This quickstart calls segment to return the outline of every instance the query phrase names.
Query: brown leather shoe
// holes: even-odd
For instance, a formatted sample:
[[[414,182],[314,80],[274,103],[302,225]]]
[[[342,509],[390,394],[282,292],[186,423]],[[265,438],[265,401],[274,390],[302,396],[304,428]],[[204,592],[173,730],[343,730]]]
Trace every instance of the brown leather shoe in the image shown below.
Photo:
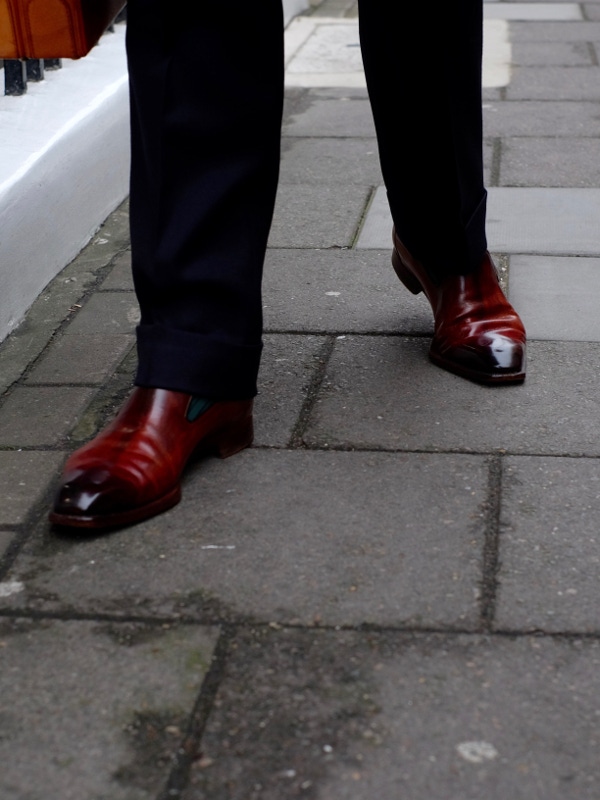
[[[93,529],[116,527],[131,524],[165,511],[179,502],[181,495],[180,477],[192,453],[213,453],[225,458],[249,446],[253,438],[252,401],[216,401],[198,416],[194,414],[194,398],[187,394],[162,389],[136,388],[114,421],[94,439],[71,455],[66,464],[50,518],[52,523],[62,526]]]
[[[506,298],[499,284],[497,272],[490,255],[486,253],[479,269],[467,275],[453,275],[436,284],[430,279],[422,265],[410,255],[394,231],[392,263],[397,275],[406,287],[414,294],[424,291],[431,305],[434,316],[434,332],[429,355],[435,364],[457,375],[485,384],[518,383],[525,379],[526,334],[522,322]]]

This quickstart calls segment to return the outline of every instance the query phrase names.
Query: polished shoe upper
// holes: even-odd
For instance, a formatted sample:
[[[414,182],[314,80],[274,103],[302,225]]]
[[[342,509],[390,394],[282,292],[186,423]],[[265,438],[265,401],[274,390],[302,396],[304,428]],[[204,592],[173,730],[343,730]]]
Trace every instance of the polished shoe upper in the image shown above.
[[[247,447],[252,442],[252,400],[211,403],[204,413],[195,419],[187,413],[192,397],[188,394],[173,391],[137,387],[113,422],[95,438],[71,455],[67,461],[50,518],[55,524],[85,527],[105,527],[125,524],[145,518],[174,505],[180,499],[180,480],[183,469],[194,451],[213,452],[224,457]]]
[[[437,284],[430,278],[422,264],[412,257],[394,233],[393,265],[400,279],[415,293],[422,290],[430,302],[434,316],[434,331],[430,351],[432,361],[451,372],[482,383],[514,383],[525,379],[526,333],[521,319],[506,298],[499,283],[497,272],[489,253],[485,253],[478,270],[462,275],[449,275]]]

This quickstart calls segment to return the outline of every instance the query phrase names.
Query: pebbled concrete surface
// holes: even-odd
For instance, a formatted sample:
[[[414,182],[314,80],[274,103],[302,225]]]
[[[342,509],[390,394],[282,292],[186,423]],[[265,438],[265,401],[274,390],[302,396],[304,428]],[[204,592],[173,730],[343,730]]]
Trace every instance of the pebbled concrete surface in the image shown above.
[[[382,633],[287,631],[250,632],[237,642],[204,736],[207,767],[194,770],[184,800],[302,797],[337,800],[369,800],[373,797],[494,798],[541,796],[556,800],[567,796],[593,798],[597,788],[597,705],[599,650],[597,642],[455,636],[449,643],[445,637]]]
[[[0,634],[4,678],[11,687],[11,694],[0,702],[2,772],[0,776],[0,796],[37,799],[52,797],[69,799],[110,797],[116,800],[143,800],[155,797],[167,781],[174,751],[184,743],[196,695],[208,670],[219,630],[215,629],[162,627],[94,622],[14,619],[0,621]]]

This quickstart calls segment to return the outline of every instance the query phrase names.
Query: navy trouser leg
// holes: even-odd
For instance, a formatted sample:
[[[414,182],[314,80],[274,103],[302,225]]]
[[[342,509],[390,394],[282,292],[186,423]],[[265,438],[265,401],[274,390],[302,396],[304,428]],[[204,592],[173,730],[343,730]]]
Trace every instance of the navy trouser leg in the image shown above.
[[[467,273],[480,265],[486,247],[485,226],[486,193],[483,185],[481,82],[482,32],[482,0],[457,0],[436,5],[388,0],[359,0],[359,16],[363,57],[376,128],[382,169],[394,223],[399,236],[411,253],[425,265],[433,277],[440,278],[449,273]]]
[[[280,0],[193,3],[170,14],[158,0],[129,0],[127,43],[131,90],[132,162],[131,183],[131,230],[134,282],[142,314],[138,332],[138,385],[190,392],[217,399],[242,399],[254,396],[262,343],[261,276],[278,180],[283,87],[283,24]]]
[[[214,4],[191,4],[184,14],[166,15],[158,0],[129,0],[128,51],[131,87],[132,135],[131,217],[134,281],[143,316],[138,331],[139,368],[136,383],[196,393],[209,397],[235,399],[254,395],[261,348],[261,276],[278,175],[283,84],[282,17],[280,0],[264,0],[249,7],[245,0]],[[383,171],[395,225],[406,246],[437,276],[474,269],[485,249],[485,190],[483,186],[481,148],[481,80],[482,0],[443,4],[432,13],[420,3],[393,3],[388,0],[360,0],[361,40]]]

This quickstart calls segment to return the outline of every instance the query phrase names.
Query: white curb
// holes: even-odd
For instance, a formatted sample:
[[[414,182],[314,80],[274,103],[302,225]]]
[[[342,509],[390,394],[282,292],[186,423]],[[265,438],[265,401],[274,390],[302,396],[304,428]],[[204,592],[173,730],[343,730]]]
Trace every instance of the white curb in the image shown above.
[[[108,215],[127,196],[129,172],[129,121],[127,74],[124,45],[125,25],[117,25],[86,58],[79,61],[64,61],[62,70],[47,73],[44,82],[30,83],[25,97],[0,97],[0,341],[19,324],[27,310],[51,279],[76,256]]]

